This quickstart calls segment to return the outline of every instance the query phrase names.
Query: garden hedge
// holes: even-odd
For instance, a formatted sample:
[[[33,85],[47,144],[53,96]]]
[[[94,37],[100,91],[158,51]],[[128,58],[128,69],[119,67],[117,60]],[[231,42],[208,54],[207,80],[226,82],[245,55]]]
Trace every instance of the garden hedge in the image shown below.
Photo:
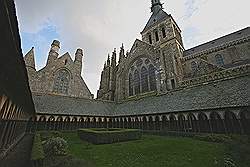
[[[106,129],[102,128],[100,129],[79,129],[78,131],[78,135],[81,139],[94,144],[108,144],[117,142],[121,142],[126,141],[140,139],[142,135],[141,131],[137,129]]]

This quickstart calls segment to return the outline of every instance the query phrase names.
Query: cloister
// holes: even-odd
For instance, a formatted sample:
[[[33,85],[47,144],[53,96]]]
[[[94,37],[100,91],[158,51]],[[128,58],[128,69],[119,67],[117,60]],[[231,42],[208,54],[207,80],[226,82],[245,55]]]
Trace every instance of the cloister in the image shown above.
[[[231,109],[206,110],[170,113],[143,115],[114,116],[90,116],[48,115],[38,115],[35,117],[30,119],[29,126],[31,131],[38,130],[74,130],[80,128],[138,128],[143,130],[164,131],[184,132],[201,133],[217,133],[240,134],[249,134],[250,118],[249,112],[249,108],[229,108]]]

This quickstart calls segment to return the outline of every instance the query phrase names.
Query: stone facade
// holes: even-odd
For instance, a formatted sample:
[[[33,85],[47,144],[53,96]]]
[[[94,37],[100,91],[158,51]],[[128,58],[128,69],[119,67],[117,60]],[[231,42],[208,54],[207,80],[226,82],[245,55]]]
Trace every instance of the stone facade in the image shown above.
[[[82,49],[77,49],[74,62],[68,52],[60,57],[59,56],[58,52],[60,48],[60,41],[54,40],[51,46],[48,57],[46,66],[37,72],[35,66],[34,51],[34,47],[26,54],[24,58],[25,60],[26,68],[28,72],[30,87],[32,92],[35,93],[55,94],[59,95],[77,97],[84,98],[93,99],[93,96],[88,88],[81,75],[83,53]]]
[[[120,102],[134,97],[146,94],[160,94],[168,92],[172,90],[181,88],[186,81],[195,80],[202,77],[225,71],[230,71],[230,69],[247,65],[250,61],[250,29],[249,27],[187,50],[184,48],[180,29],[172,16],[164,11],[160,0],[152,0],[151,10],[152,14],[141,34],[142,36],[142,40],[136,39],[130,51],[125,54],[123,45],[120,49],[118,64],[116,61],[116,51],[113,51],[111,63],[110,61],[110,56],[104,66],[101,77],[100,87],[97,94],[98,99]]]

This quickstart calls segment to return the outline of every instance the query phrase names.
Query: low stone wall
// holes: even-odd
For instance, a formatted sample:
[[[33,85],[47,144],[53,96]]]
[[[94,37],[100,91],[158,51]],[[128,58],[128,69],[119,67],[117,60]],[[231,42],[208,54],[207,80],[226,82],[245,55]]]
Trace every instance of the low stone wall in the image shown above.
[[[142,135],[141,131],[137,129],[104,129],[100,128],[102,129],[79,129],[78,131],[78,135],[81,139],[89,142],[95,144],[108,144],[117,142],[121,142],[125,141],[134,140],[140,139]]]

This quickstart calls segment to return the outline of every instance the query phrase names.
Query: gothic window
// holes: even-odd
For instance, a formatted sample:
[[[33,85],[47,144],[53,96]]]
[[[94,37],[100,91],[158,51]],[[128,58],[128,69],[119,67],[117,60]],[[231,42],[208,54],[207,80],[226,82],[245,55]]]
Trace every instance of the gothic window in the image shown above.
[[[156,71],[153,65],[151,63],[149,66],[149,76],[150,90],[152,91],[156,90],[156,80],[155,71]]]
[[[134,75],[134,81],[133,79],[135,92],[136,95],[140,93],[140,78],[138,70],[135,70]]]
[[[198,67],[196,62],[194,60],[193,62],[192,60],[191,65],[192,72],[195,72],[196,71]]]
[[[159,41],[159,38],[158,31],[155,31],[155,37],[156,41]]]
[[[217,65],[222,66],[224,65],[224,60],[222,55],[218,54],[215,56],[216,63]]]
[[[130,72],[129,77],[129,96],[132,96],[133,94],[133,87],[132,78],[132,74]]]
[[[67,71],[63,69],[63,70],[58,71],[55,78],[54,82],[54,86],[53,91],[56,93],[68,94],[69,84],[70,79],[70,75],[69,75],[68,71]]]
[[[67,65],[67,61],[68,62],[66,58],[64,64]]]
[[[149,43],[152,44],[152,37],[150,33],[148,37],[149,39]]]
[[[150,59],[146,58],[139,58],[132,64],[129,70],[128,77],[128,95],[131,96],[136,95],[147,92],[156,90],[156,75],[155,73],[156,69],[152,63]]]
[[[161,28],[163,38],[167,37],[166,36],[165,28],[163,26],[162,29]]]
[[[147,92],[148,92],[149,88],[148,90],[148,70],[143,66],[141,70],[141,81],[142,93]]]

